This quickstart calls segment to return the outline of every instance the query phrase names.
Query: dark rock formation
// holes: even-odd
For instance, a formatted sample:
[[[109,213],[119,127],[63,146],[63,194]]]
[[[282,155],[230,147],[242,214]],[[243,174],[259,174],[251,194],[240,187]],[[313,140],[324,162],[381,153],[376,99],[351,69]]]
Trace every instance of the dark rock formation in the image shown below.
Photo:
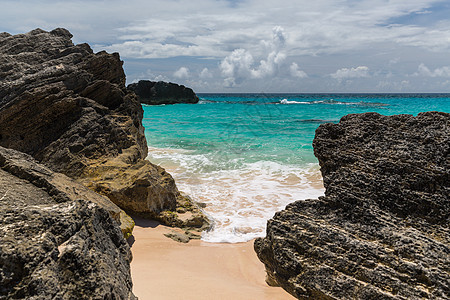
[[[28,155],[13,150],[0,147],[0,299],[134,299],[130,271],[131,252],[116,222],[110,215],[119,218],[120,209],[105,198],[87,189],[64,175],[56,173],[37,163]]]
[[[137,83],[130,84],[127,88],[132,91],[136,94],[140,102],[145,104],[152,105],[170,104],[185,103],[191,103],[193,104],[198,103],[199,99],[193,91],[193,90],[184,86],[173,83],[169,83],[161,81],[155,82],[144,80],[142,80]]]
[[[59,28],[49,32],[37,29],[27,33],[12,36],[6,33],[0,34],[0,146],[12,148],[29,154],[51,169],[67,175],[95,191],[107,196],[125,211],[148,216],[167,223],[173,221],[174,217],[166,218],[165,210],[175,211],[177,206],[190,200],[181,196],[172,177],[163,169],[145,160],[148,150],[142,123],[143,110],[134,93],[128,91],[125,87],[125,76],[118,53],[110,54],[103,52],[94,54],[88,44],[74,45],[71,41],[72,36],[67,30]],[[194,213],[201,215],[198,209]]]
[[[255,250],[266,267],[269,283],[280,285],[290,293],[300,299],[450,299],[450,156],[450,115],[445,113],[427,112],[414,117],[410,115],[384,116],[374,113],[344,116],[338,124],[323,124],[316,131],[314,151],[319,160],[326,190],[325,196],[315,200],[298,201],[289,205],[268,222],[267,237],[255,240]]]

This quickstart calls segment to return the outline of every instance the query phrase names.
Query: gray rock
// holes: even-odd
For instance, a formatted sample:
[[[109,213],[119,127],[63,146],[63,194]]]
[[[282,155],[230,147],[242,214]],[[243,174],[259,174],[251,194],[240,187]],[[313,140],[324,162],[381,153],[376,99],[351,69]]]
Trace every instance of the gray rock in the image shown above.
[[[118,224],[111,216],[119,219],[120,209],[106,199],[61,174],[55,173],[43,166],[38,164],[28,155],[0,147],[0,299],[136,299],[132,292],[130,269],[131,253]]]
[[[94,53],[87,44],[74,45],[71,40],[72,35],[65,29],[59,28],[49,32],[37,29],[25,34],[12,35],[0,34],[0,146],[15,149],[31,155],[41,163],[53,170],[67,175],[93,190],[107,197],[127,212],[139,214],[154,218],[171,225],[171,220],[162,215],[165,211],[174,211],[179,203],[183,203],[187,200],[179,192],[171,175],[162,168],[153,164],[146,160],[148,149],[142,124],[143,110],[134,93],[127,90],[125,86],[125,76],[120,58],[118,53],[109,54],[105,52]]]
[[[268,221],[267,237],[255,240],[255,251],[266,268],[269,283],[278,284],[298,299],[450,299],[450,232],[449,228],[450,204],[450,114],[428,111],[415,117],[410,115],[384,116],[374,113],[344,116],[338,124],[323,124],[316,131],[314,151],[319,160],[326,190],[324,198],[294,202]]]
[[[198,103],[199,99],[192,89],[185,87],[185,86],[172,83],[162,82],[164,81],[155,82],[146,80],[142,80],[137,83],[134,83],[127,86],[128,90],[133,91],[137,96],[140,102],[145,104],[152,105],[170,104],[185,103],[189,103],[193,104]]]

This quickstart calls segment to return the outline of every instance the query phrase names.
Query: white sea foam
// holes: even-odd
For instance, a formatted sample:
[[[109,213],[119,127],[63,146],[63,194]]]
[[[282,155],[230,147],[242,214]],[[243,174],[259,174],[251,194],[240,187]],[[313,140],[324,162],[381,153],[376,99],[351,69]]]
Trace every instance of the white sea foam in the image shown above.
[[[379,107],[388,106],[388,104],[373,102],[362,102],[364,101],[357,102],[353,102],[337,101],[333,99],[318,100],[312,101],[293,101],[295,100],[290,101],[286,99],[279,100],[279,104],[317,104],[338,105],[354,106],[373,107]]]
[[[286,99],[282,99],[281,101],[280,99],[280,104],[310,104],[313,102],[297,101],[289,101]]]
[[[303,167],[281,164],[276,162],[266,161],[247,163],[238,160],[230,161],[227,169],[214,166],[216,162],[213,158],[203,154],[194,154],[186,150],[149,148],[149,160],[160,165],[168,170],[174,177],[180,190],[184,191],[195,200],[206,204],[205,212],[213,219],[214,223],[212,230],[202,235],[202,240],[209,242],[225,242],[230,243],[243,242],[265,235],[266,222],[273,216],[275,212],[281,210],[288,204],[294,201],[317,197],[323,195],[323,188],[319,169],[317,164],[310,164]]]

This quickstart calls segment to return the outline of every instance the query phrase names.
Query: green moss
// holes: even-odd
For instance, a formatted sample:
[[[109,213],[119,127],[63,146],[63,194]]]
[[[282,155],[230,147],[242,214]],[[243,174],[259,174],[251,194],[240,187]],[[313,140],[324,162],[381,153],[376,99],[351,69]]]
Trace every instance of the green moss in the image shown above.
[[[123,211],[121,211],[120,214],[120,227],[122,231],[124,238],[126,239],[132,235],[132,232],[134,228],[135,224],[134,220],[128,215]]]

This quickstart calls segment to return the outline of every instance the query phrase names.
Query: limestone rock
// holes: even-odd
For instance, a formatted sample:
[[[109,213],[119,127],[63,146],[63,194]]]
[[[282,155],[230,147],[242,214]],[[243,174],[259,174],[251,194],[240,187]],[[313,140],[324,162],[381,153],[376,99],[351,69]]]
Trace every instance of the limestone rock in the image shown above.
[[[175,210],[178,202],[184,201],[178,190],[172,177],[161,168],[145,161],[148,149],[142,124],[143,110],[134,93],[127,90],[125,86],[125,76],[118,53],[109,54],[105,52],[94,53],[87,44],[74,45],[71,40],[72,35],[65,29],[58,28],[50,32],[38,29],[25,34],[12,35],[0,34],[0,146],[15,149],[29,154],[54,171],[62,173],[105,195],[127,212],[145,214],[164,220],[160,215],[167,210]]]
[[[136,299],[132,292],[132,285],[130,271],[131,252],[116,221],[120,218],[121,210],[107,199],[91,191],[62,174],[55,173],[36,162],[27,155],[13,150],[0,147],[0,299]]]
[[[163,234],[167,237],[172,239],[177,242],[182,243],[188,243],[190,240],[189,236],[183,233],[174,232],[170,232],[170,233]]]
[[[134,224],[133,220],[121,209],[107,198],[96,193],[90,190],[66,176],[62,174],[53,172],[48,168],[36,162],[31,156],[11,149],[7,149],[0,146],[0,167],[17,177],[32,182],[37,186],[48,191],[56,199],[60,199],[60,202],[65,201],[83,200],[93,202],[108,211],[112,218],[117,221],[125,237],[129,236],[133,230]]]
[[[134,83],[127,86],[128,90],[133,91],[137,96],[140,102],[145,104],[152,105],[170,104],[185,103],[198,103],[199,99],[193,91],[193,90],[184,86],[173,83],[169,83],[161,81],[157,82],[150,81],[146,80],[142,80],[137,83]]]
[[[280,285],[290,293],[300,299],[450,299],[450,225],[450,114],[429,111],[414,117],[410,115],[384,116],[374,113],[344,116],[338,124],[323,124],[317,130],[313,145],[320,164],[326,190],[325,197],[313,200],[298,201],[289,205],[269,220],[266,238],[255,240],[255,250],[266,267],[269,282]]]

